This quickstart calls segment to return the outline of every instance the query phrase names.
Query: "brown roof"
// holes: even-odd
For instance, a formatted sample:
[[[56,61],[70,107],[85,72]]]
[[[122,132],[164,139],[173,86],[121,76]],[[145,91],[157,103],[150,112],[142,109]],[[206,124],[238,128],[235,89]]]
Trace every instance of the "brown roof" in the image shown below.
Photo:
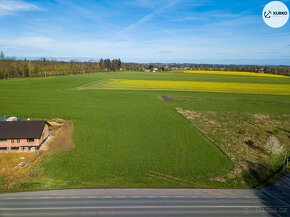
[[[34,120],[32,121],[0,121],[0,139],[20,139],[33,138],[38,139],[40,138],[44,128],[45,124],[51,125],[49,123],[43,120]]]

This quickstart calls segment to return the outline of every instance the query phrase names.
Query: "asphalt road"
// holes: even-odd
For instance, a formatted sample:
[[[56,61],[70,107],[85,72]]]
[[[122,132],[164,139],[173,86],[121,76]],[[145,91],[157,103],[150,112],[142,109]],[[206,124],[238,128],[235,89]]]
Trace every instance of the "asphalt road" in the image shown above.
[[[31,192],[0,194],[0,216],[37,216],[41,217],[48,216],[175,216],[179,217],[186,216],[256,216],[289,216],[290,202],[290,185],[290,173],[283,179],[271,186],[258,190],[232,189],[86,189],[62,190]]]

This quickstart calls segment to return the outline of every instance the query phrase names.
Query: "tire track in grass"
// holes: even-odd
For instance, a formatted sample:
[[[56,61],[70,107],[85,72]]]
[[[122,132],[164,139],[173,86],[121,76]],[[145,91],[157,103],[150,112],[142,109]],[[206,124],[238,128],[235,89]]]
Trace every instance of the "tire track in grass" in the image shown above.
[[[198,187],[202,187],[205,188],[209,186],[204,185],[191,181],[183,179],[166,174],[154,171],[151,171],[151,173],[146,175],[151,177],[161,179],[171,183],[178,184],[189,187],[194,188]]]
[[[208,187],[205,185],[201,185],[203,184],[198,183],[188,180],[182,179],[177,177],[171,176],[167,174],[162,173],[154,171],[152,171],[152,173],[162,176],[164,176],[172,179],[179,180],[179,181],[192,184],[204,187]]]
[[[152,174],[145,174],[148,176],[159,179],[172,183],[181,185],[187,187],[193,188],[195,187],[184,183],[169,179],[165,178],[161,176],[159,176]]]

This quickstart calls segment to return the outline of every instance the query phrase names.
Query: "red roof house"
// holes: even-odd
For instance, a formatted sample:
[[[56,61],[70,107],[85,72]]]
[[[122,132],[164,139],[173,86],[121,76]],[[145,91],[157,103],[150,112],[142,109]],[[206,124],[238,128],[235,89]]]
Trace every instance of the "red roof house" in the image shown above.
[[[33,121],[10,121],[12,122],[2,121],[0,123],[0,150],[17,150],[21,151],[22,150],[27,151],[31,150],[32,151],[38,150],[41,146],[47,139],[49,134],[48,127],[50,125],[47,121],[41,120],[37,120]]]

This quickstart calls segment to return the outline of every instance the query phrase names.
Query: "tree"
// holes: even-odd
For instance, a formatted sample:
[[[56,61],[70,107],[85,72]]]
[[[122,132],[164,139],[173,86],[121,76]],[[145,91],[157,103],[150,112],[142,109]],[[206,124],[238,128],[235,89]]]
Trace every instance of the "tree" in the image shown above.
[[[102,71],[105,67],[103,58],[102,60],[101,58],[99,64],[101,69]]]
[[[5,58],[5,56],[2,50],[0,53],[0,60],[4,60]]]
[[[120,59],[117,60],[118,66],[119,70],[120,69],[122,65],[122,63]]]
[[[23,63],[22,67],[23,71],[24,77],[30,77],[30,73],[28,60],[27,62],[26,59]]]
[[[111,63],[110,59],[105,59],[104,62],[104,68],[108,70],[109,72],[111,69]]]
[[[111,70],[115,71],[116,70],[120,70],[121,66],[121,62],[120,59],[113,59],[111,63]]]

